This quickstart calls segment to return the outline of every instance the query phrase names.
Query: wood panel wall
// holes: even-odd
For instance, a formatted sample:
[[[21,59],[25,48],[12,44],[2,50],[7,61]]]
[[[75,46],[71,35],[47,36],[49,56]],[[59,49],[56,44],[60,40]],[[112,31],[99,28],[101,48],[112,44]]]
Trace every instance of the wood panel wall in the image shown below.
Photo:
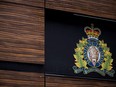
[[[100,17],[112,19],[116,19],[116,0],[45,0],[45,3],[44,0],[0,0],[0,66],[2,61],[3,63],[1,64],[10,64],[15,63],[16,64],[18,63],[19,65],[23,63],[25,64],[27,68],[29,68],[28,64],[36,65],[37,64],[43,65],[44,63],[44,12],[44,8],[58,10],[71,12],[83,14]],[[34,72],[36,71],[29,72],[25,70],[20,71],[16,66],[17,70],[13,70],[10,65],[9,66],[7,65],[8,71],[5,66],[5,68],[0,67],[0,87],[44,87],[44,84],[46,84],[46,87],[97,87],[116,87],[116,83],[115,82],[105,81],[79,79],[58,77],[48,76],[45,77],[46,79],[46,83],[44,83],[44,75],[42,72]],[[39,66],[38,69],[40,68]]]
[[[20,72],[14,71],[4,70],[0,70],[0,87],[44,87],[44,77],[42,73],[38,73],[26,72]]]
[[[42,63],[40,64],[44,63],[44,8],[41,8],[41,4],[43,0],[36,0],[36,2],[34,2],[34,0],[24,0],[24,2],[23,4],[23,0],[4,0],[2,0],[6,2],[4,2],[1,1],[0,4],[0,60],[7,61],[21,62],[28,63],[38,63],[36,64]],[[35,6],[38,5],[38,7],[32,7]],[[41,2],[39,5],[38,3],[41,1]],[[14,3],[11,2],[15,1],[14,2]],[[7,2],[5,1],[9,1]],[[29,1],[29,3],[27,2]],[[40,4],[40,8],[39,6]]]
[[[109,81],[110,82],[106,81],[101,80],[103,81],[100,80],[96,80],[84,79],[68,78],[60,77],[51,76],[47,76],[46,80],[47,84],[46,82],[46,87],[116,87],[116,83],[115,82],[111,82]]]
[[[17,4],[24,5],[32,7],[40,7],[38,8],[43,7],[44,7],[44,0],[0,0],[1,1],[8,3],[12,3]]]
[[[77,13],[89,15],[100,17],[108,18],[112,19],[116,19],[116,0],[46,0],[46,7],[52,9],[62,10],[65,11]]]
[[[42,68],[43,68],[44,60],[44,0],[0,0],[0,87],[44,87],[44,72]]]

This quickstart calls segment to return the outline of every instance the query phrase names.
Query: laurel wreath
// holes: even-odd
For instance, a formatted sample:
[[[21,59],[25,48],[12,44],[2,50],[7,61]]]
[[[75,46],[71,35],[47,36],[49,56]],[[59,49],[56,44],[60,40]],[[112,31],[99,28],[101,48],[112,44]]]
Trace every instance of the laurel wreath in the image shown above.
[[[105,44],[103,40],[101,41],[99,41],[99,45],[102,47],[104,54],[104,60],[102,64],[100,65],[102,66],[101,70],[105,70],[109,71],[112,70],[113,66],[112,68],[112,64],[113,60],[111,56],[112,56],[112,52],[111,54],[109,47],[108,49],[106,42]]]
[[[78,45],[77,43],[77,48],[75,48],[75,54],[73,55],[75,59],[75,65],[79,68],[83,68],[88,69],[87,64],[87,63],[84,59],[84,53],[83,55],[84,51],[84,47],[85,47],[87,43],[87,39],[83,38],[82,39],[81,41],[80,39]],[[100,43],[99,44],[103,50],[104,54],[104,60],[101,65],[101,70],[105,70],[109,71],[113,68],[112,65],[113,60],[111,56],[113,55],[110,53],[110,49],[108,48],[106,42],[105,44],[103,40],[98,42]]]
[[[83,40],[79,40],[79,44],[78,42],[77,47],[75,50],[75,54],[73,55],[75,59],[75,65],[79,68],[84,68],[88,69],[87,64],[87,63],[84,59],[84,53],[83,55],[84,51],[83,53],[84,48],[87,43],[87,39],[83,38],[81,39]]]

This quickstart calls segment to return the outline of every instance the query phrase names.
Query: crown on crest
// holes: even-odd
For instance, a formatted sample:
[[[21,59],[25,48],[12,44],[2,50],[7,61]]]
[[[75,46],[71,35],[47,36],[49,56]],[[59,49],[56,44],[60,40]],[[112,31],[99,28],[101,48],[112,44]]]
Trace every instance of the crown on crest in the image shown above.
[[[101,32],[99,28],[94,28],[94,24],[91,24],[91,27],[88,27],[88,26],[84,28],[84,30],[86,34],[88,37],[88,39],[93,38],[98,39],[99,35],[100,37]]]

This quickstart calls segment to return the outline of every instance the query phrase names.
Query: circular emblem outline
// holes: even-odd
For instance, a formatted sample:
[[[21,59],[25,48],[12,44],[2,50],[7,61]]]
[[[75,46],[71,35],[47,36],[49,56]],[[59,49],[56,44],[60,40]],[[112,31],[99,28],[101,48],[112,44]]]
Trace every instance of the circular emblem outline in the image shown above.
[[[92,66],[99,67],[103,61],[104,57],[103,49],[102,48],[99,44],[99,40],[93,39],[88,39],[87,42],[87,44],[84,48],[84,58],[87,62],[89,66]],[[95,64],[95,66],[88,56],[88,51],[91,46],[97,47],[95,48],[98,49],[99,52],[98,59]]]

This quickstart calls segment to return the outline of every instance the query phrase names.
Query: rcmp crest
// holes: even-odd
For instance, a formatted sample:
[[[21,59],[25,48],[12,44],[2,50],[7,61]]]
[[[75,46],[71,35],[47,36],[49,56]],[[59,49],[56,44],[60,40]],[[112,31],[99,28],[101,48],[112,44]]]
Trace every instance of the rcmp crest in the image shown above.
[[[88,37],[89,38],[82,38],[82,40],[79,40],[79,43],[77,43],[77,47],[73,50],[75,50],[75,54],[73,55],[75,59],[75,66],[73,66],[74,73],[77,74],[83,72],[83,74],[87,74],[93,72],[99,73],[100,75],[105,76],[106,74],[110,76],[110,77],[114,77],[115,71],[114,72],[112,63],[113,61],[112,57],[112,53],[110,52],[110,48],[106,46],[108,45],[105,43],[104,43],[103,39],[102,41],[97,38],[101,35],[101,30],[98,28],[94,28],[93,23],[90,28],[89,26],[88,28],[88,26],[84,28],[84,31]]]

